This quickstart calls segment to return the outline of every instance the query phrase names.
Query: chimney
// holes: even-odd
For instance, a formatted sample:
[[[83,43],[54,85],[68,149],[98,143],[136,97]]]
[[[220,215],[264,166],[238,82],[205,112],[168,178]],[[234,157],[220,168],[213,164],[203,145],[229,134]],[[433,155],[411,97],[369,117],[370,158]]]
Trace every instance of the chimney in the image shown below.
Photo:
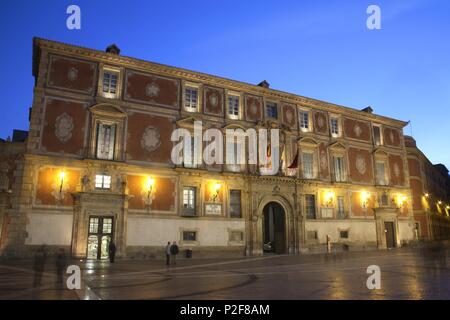
[[[264,80],[257,85],[264,88],[269,88],[270,86],[270,84],[265,80]]]
[[[118,47],[114,44],[111,45],[106,48],[106,52],[109,53],[117,55],[121,54],[120,53],[120,48]]]
[[[370,107],[372,106],[368,106],[368,107],[361,109],[361,111],[372,114],[373,113],[373,109]]]

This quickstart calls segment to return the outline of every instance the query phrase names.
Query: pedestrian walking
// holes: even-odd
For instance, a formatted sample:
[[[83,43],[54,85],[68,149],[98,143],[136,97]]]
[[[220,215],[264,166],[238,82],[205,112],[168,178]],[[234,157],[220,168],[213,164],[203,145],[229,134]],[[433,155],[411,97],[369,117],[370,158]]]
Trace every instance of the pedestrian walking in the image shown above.
[[[170,261],[171,249],[171,244],[172,243],[168,242],[165,248],[166,260],[166,264],[167,266],[170,265]]]
[[[63,275],[66,268],[67,262],[65,251],[63,248],[60,248],[57,255],[56,260],[57,281],[58,284],[62,284],[63,282]]]
[[[112,240],[109,244],[108,251],[109,251],[109,255],[110,263],[114,263],[115,261],[116,246],[114,242]]]
[[[176,265],[176,256],[179,252],[179,249],[176,243],[176,241],[174,241],[170,248],[170,251],[172,259],[172,264],[175,265]]]

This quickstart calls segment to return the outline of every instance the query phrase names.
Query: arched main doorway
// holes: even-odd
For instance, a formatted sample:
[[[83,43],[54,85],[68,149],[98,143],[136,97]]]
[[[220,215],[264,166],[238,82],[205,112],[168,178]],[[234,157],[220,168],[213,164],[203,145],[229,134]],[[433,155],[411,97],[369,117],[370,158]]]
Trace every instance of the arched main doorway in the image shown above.
[[[286,253],[286,243],[285,212],[282,206],[275,202],[270,202],[264,207],[263,212],[263,247],[264,253],[271,253],[282,254]]]

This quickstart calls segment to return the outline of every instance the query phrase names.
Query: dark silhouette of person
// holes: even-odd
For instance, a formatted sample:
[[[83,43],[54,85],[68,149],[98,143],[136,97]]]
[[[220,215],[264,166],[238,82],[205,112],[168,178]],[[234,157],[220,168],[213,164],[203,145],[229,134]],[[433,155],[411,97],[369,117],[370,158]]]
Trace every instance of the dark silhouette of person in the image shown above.
[[[66,251],[62,248],[61,247],[58,251],[56,258],[56,266],[57,278],[57,282],[58,284],[62,284],[63,282],[63,275],[67,265],[67,260],[65,252]]]
[[[179,252],[179,249],[176,243],[176,241],[175,240],[170,248],[170,251],[172,259],[172,264],[175,265],[176,265],[176,256]]]
[[[34,281],[33,286],[36,287],[40,286],[42,281],[42,277],[45,267],[45,265],[47,257],[47,251],[45,246],[41,246],[36,252],[34,258]]]
[[[165,248],[166,260],[166,264],[167,266],[170,265],[170,261],[171,249],[171,244],[172,243],[168,242]]]
[[[114,242],[112,240],[109,244],[109,245],[108,249],[110,262],[113,263],[115,262],[116,246]]]

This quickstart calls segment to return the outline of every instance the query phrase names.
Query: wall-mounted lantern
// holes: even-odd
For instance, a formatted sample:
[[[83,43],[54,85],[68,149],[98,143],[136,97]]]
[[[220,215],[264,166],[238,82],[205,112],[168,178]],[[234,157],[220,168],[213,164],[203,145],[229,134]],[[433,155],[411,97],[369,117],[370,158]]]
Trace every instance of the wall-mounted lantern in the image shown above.
[[[63,171],[62,170],[59,174],[60,186],[59,191],[60,195],[62,194],[64,183],[64,181],[66,177],[66,173]]]
[[[154,193],[155,187],[154,189],[155,182],[154,178],[150,177],[148,177],[145,185],[147,196],[146,204],[150,207],[154,198]]]
[[[216,201],[219,194],[219,192],[221,188],[221,184],[219,183],[215,183],[213,186],[213,190],[212,197],[211,197],[213,202],[215,202]]]
[[[326,206],[328,207],[332,207],[334,202],[335,193],[332,191],[326,191],[324,195],[324,201]]]
[[[361,194],[361,200],[363,208],[367,208],[368,207],[368,203],[370,196],[370,194],[366,191],[362,191]]]

